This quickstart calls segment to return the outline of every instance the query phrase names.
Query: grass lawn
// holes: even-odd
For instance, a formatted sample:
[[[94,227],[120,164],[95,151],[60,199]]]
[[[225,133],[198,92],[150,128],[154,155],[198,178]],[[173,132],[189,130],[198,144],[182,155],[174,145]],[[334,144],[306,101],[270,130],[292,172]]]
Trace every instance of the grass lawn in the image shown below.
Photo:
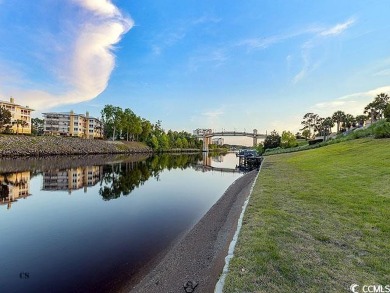
[[[367,285],[379,284],[390,285],[390,139],[366,139],[354,140],[302,152],[270,156],[266,157],[245,214],[242,228],[226,281],[224,292],[349,292],[350,284]]]

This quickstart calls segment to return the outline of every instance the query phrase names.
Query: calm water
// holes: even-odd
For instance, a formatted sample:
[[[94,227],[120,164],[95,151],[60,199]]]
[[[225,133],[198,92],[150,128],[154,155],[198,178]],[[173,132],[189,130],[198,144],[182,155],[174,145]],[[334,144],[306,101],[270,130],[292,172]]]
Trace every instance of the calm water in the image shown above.
[[[0,161],[0,269],[0,292],[114,292],[171,244],[194,226],[197,222],[219,198],[231,183],[242,174],[222,171],[218,168],[235,168],[237,161],[233,153],[222,157],[203,157],[199,155],[165,155],[148,158],[140,157],[91,157],[53,158],[46,160]],[[212,170],[209,165],[217,168]]]

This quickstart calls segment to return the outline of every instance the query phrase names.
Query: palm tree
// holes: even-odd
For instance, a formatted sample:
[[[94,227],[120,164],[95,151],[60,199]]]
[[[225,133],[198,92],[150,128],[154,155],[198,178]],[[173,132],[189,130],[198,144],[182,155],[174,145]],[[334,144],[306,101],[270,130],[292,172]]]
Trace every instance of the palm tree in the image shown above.
[[[359,126],[363,126],[365,121],[366,121],[367,117],[364,115],[359,115],[355,117],[355,119]]]
[[[324,141],[326,141],[326,137],[331,134],[331,128],[335,126],[334,125],[333,117],[328,117],[324,119],[322,123],[322,127],[324,128]]]
[[[336,111],[332,116],[332,120],[336,123],[337,123],[337,133],[341,132],[340,131],[340,124],[344,121],[345,117],[345,113],[344,112],[339,110],[340,111]]]
[[[380,119],[383,118],[383,114],[386,108],[388,103],[389,103],[389,99],[390,99],[388,95],[384,93],[379,93],[375,98],[374,103],[379,114],[379,117]]]
[[[347,128],[349,130],[353,125],[356,121],[355,117],[354,116],[350,114],[346,114],[345,116],[344,123],[343,123],[345,128]]]
[[[22,133],[24,133],[23,128],[26,128],[29,124],[24,120],[23,119],[21,123],[22,129]]]
[[[377,119],[381,119],[386,108],[389,103],[390,98],[387,94],[383,93],[379,93],[375,98],[374,101],[368,104],[364,109],[364,113],[367,114],[370,119],[371,119],[371,123],[375,122]]]
[[[25,122],[26,124],[26,122],[20,119],[18,119],[16,120],[12,123],[17,125],[17,130],[16,134],[19,134],[19,125],[23,126],[22,127],[22,129]],[[23,134],[23,129],[22,131]]]

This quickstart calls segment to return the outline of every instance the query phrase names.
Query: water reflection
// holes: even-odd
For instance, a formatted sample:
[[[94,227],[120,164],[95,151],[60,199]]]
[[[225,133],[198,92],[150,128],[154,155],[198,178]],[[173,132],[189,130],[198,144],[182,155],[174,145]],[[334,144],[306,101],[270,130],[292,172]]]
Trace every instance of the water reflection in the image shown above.
[[[88,166],[86,167],[82,167],[65,169],[53,170],[43,172],[43,185],[42,190],[51,191],[68,191],[69,194],[71,194],[72,190],[77,190],[83,188],[85,193],[87,192],[87,188],[95,185],[100,182],[103,176],[103,166]]]
[[[0,174],[0,205],[7,205],[7,209],[11,208],[12,203],[16,202],[18,199],[23,198],[30,196],[29,188],[30,186],[29,181],[30,183],[30,174],[29,170],[24,172],[6,173]]]
[[[16,202],[20,198],[25,198],[31,195],[29,189],[30,178],[37,176],[42,175],[42,191],[66,191],[70,194],[76,190],[83,189],[85,194],[88,188],[100,184],[99,194],[102,196],[103,200],[109,200],[117,198],[123,195],[129,195],[134,189],[139,187],[151,178],[159,179],[160,172],[166,169],[169,170],[178,168],[183,170],[193,166],[199,165],[203,157],[199,154],[187,155],[189,154],[175,155],[170,155],[164,154],[150,157],[144,157],[140,160],[124,160],[120,157],[108,157],[107,164],[101,165],[81,166],[66,168],[55,168],[57,164],[62,167],[64,158],[48,158],[48,160],[55,161],[54,165],[48,165],[41,161],[31,160],[31,170],[16,172],[8,172],[0,173],[0,204],[11,208],[12,203]],[[6,163],[1,165],[7,169],[13,169]],[[82,159],[78,158],[75,163],[81,164]],[[102,163],[101,158],[97,157],[97,163]],[[18,167],[18,162],[14,162],[15,168],[20,169]],[[90,157],[87,161],[95,161]]]
[[[47,164],[41,161],[35,161],[31,166],[31,170],[16,172],[8,172],[0,173],[0,191],[1,205],[7,205],[8,209],[19,198],[25,198],[31,195],[29,189],[30,178],[37,176],[42,175],[42,191],[66,191],[70,194],[76,190],[83,189],[86,194],[88,188],[99,184],[99,195],[106,201],[129,195],[134,189],[138,188],[151,178],[155,178],[158,182],[161,171],[166,170],[179,169],[183,170],[191,167],[196,171],[206,172],[212,171],[238,173],[242,172],[236,164],[236,159],[232,156],[226,156],[226,154],[213,155],[204,153],[202,154],[158,155],[136,159],[126,160],[120,157],[109,157],[106,164],[102,164],[101,158],[88,158],[86,163],[90,163],[95,161],[100,165],[80,166],[73,166],[76,164],[80,164],[83,160],[79,158],[68,161],[73,163],[70,168],[56,168],[57,165],[63,167],[64,165],[63,158],[47,158],[53,162],[53,165]],[[1,167],[10,168],[6,163]]]
[[[146,270],[147,264],[151,263],[187,231],[191,229],[220,197],[226,189],[241,174],[217,171],[198,172],[198,166],[204,167],[208,163],[219,168],[235,166],[237,158],[228,155],[223,158],[223,163],[208,159],[204,163],[202,154],[190,155],[181,154],[148,157],[143,155],[120,157],[116,156],[56,157],[42,159],[0,160],[1,213],[2,223],[0,227],[0,253],[1,265],[4,269],[0,277],[0,292],[116,292]],[[19,198],[29,198],[25,201],[14,204]],[[28,281],[20,278],[29,274]]]
[[[183,170],[198,163],[201,158],[201,155],[175,155],[175,156],[164,154],[158,156],[154,156],[142,162],[125,162],[103,166],[103,177],[99,191],[104,200],[109,200],[117,198],[123,195],[128,195],[136,188],[142,185],[153,176],[159,181],[159,173],[165,169],[169,170],[178,168]]]

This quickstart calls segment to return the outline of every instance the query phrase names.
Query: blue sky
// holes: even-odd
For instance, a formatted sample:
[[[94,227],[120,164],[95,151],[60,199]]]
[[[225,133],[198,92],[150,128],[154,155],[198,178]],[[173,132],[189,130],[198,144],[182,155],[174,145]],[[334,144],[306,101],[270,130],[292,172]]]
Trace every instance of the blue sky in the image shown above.
[[[17,102],[36,108],[35,117],[46,111],[74,111],[82,113],[88,111],[97,117],[106,103],[130,109],[153,122],[161,120],[164,128],[191,131],[198,128],[249,130],[256,128],[262,133],[275,129],[297,131],[302,117],[306,112],[314,112],[326,117],[340,109],[352,114],[361,114],[365,105],[369,103],[378,92],[390,92],[390,23],[388,17],[389,1],[311,1],[257,0],[239,1],[105,0],[0,0],[0,98],[5,99],[12,95]]]

